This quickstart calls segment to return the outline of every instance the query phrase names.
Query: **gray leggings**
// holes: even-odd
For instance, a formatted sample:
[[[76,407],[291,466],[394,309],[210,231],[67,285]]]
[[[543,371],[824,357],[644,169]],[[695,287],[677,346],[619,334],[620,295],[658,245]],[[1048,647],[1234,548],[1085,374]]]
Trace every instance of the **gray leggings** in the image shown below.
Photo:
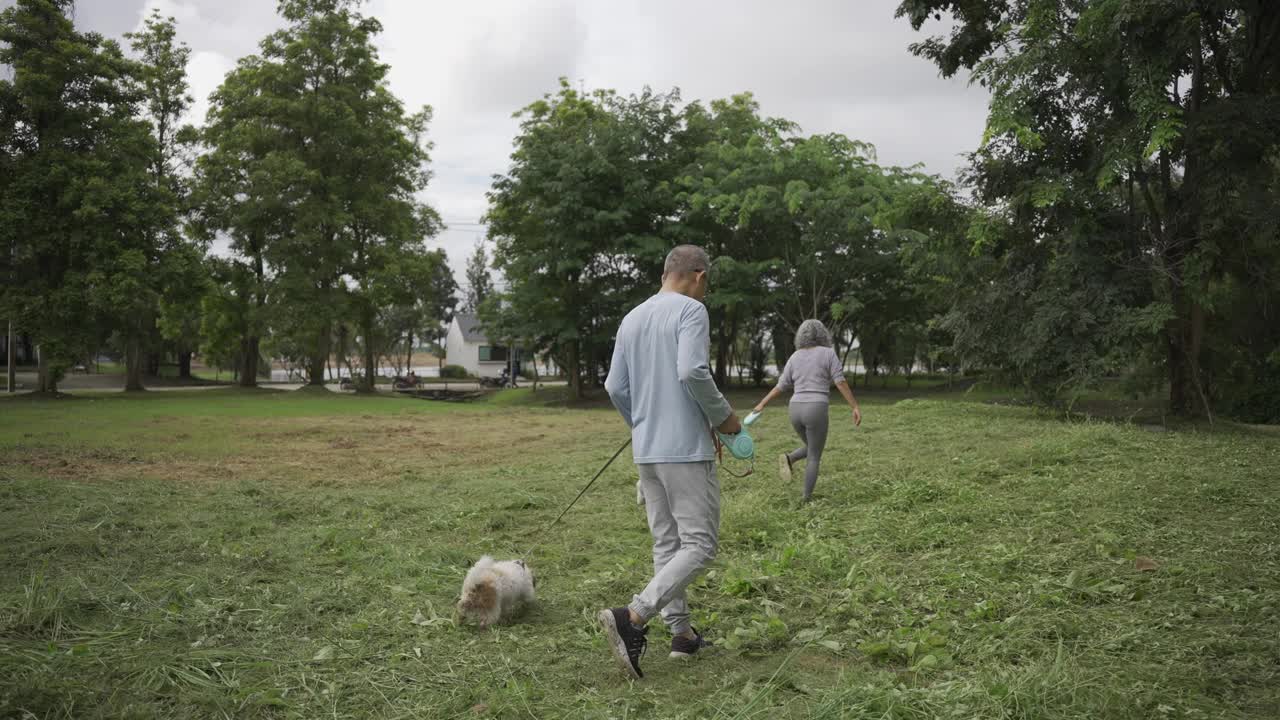
[[[792,463],[807,458],[805,471],[804,499],[809,500],[816,484],[822,454],[828,433],[829,407],[826,402],[793,402],[789,406],[789,414],[792,425],[804,445],[788,454],[788,458]]]

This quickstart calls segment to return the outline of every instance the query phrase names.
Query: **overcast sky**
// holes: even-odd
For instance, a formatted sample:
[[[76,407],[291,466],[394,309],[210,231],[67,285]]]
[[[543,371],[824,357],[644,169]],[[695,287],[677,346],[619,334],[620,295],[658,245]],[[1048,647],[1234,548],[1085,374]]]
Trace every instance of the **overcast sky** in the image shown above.
[[[436,110],[431,135],[434,178],[425,197],[452,227],[433,242],[446,248],[457,271],[483,231],[474,224],[484,212],[491,175],[505,171],[517,123],[511,113],[555,88],[561,75],[589,88],[612,88],[627,94],[649,86],[659,91],[679,87],[684,99],[705,101],[751,90],[767,114],[797,121],[805,133],[838,132],[875,145],[881,164],[906,165],[921,163],[930,172],[950,177],[981,138],[988,93],[962,78],[943,80],[933,65],[908,53],[907,45],[921,36],[893,14],[899,0],[740,0],[715,2],[688,0],[370,0],[363,10],[381,20],[385,30],[378,40],[382,59],[391,65],[390,86],[411,110],[428,103]],[[273,0],[78,0],[76,25],[116,38],[137,27],[153,6],[178,19],[178,37],[192,48],[190,80],[196,99],[195,118],[203,117],[207,97],[239,57],[256,52],[259,39],[280,25]]]

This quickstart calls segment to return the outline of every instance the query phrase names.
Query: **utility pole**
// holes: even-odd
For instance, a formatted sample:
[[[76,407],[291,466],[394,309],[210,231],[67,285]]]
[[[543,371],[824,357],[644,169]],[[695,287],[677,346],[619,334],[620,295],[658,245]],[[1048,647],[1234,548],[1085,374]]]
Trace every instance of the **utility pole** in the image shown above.
[[[513,340],[509,343],[508,352],[508,369],[511,388],[516,386],[516,348]]]

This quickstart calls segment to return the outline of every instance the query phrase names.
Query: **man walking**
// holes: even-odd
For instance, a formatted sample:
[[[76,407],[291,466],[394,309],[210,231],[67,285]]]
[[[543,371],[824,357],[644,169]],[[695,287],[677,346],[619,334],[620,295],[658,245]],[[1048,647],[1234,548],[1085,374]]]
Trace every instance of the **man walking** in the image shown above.
[[[716,451],[712,425],[727,435],[741,431],[740,422],[712,380],[709,368],[709,317],[703,302],[707,289],[710,260],[703,248],[684,244],[673,249],[666,258],[660,291],[626,315],[618,332],[606,390],[632,432],[634,456],[653,540],[654,577],[628,606],[603,610],[598,614],[611,650],[630,678],[642,678],[639,662],[647,646],[647,622],[660,612],[672,635],[671,657],[689,657],[708,644],[691,625],[684,588],[715,558],[718,543],[719,489],[714,462]]]

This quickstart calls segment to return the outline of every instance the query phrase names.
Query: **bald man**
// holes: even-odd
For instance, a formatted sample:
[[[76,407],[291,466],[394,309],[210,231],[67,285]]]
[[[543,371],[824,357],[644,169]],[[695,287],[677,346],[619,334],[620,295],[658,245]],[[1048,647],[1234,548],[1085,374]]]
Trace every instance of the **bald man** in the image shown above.
[[[628,606],[602,610],[598,615],[613,654],[626,673],[636,680],[643,676],[639,663],[647,645],[647,623],[659,613],[672,634],[671,657],[688,658],[709,644],[692,626],[684,588],[714,559],[717,550],[720,496],[714,459],[716,451],[711,426],[726,434],[741,432],[740,422],[712,379],[709,367],[709,317],[704,303],[711,260],[703,248],[684,244],[673,249],[666,258],[660,291],[627,314],[619,329],[605,390],[632,432],[632,447],[653,541],[654,576]]]

